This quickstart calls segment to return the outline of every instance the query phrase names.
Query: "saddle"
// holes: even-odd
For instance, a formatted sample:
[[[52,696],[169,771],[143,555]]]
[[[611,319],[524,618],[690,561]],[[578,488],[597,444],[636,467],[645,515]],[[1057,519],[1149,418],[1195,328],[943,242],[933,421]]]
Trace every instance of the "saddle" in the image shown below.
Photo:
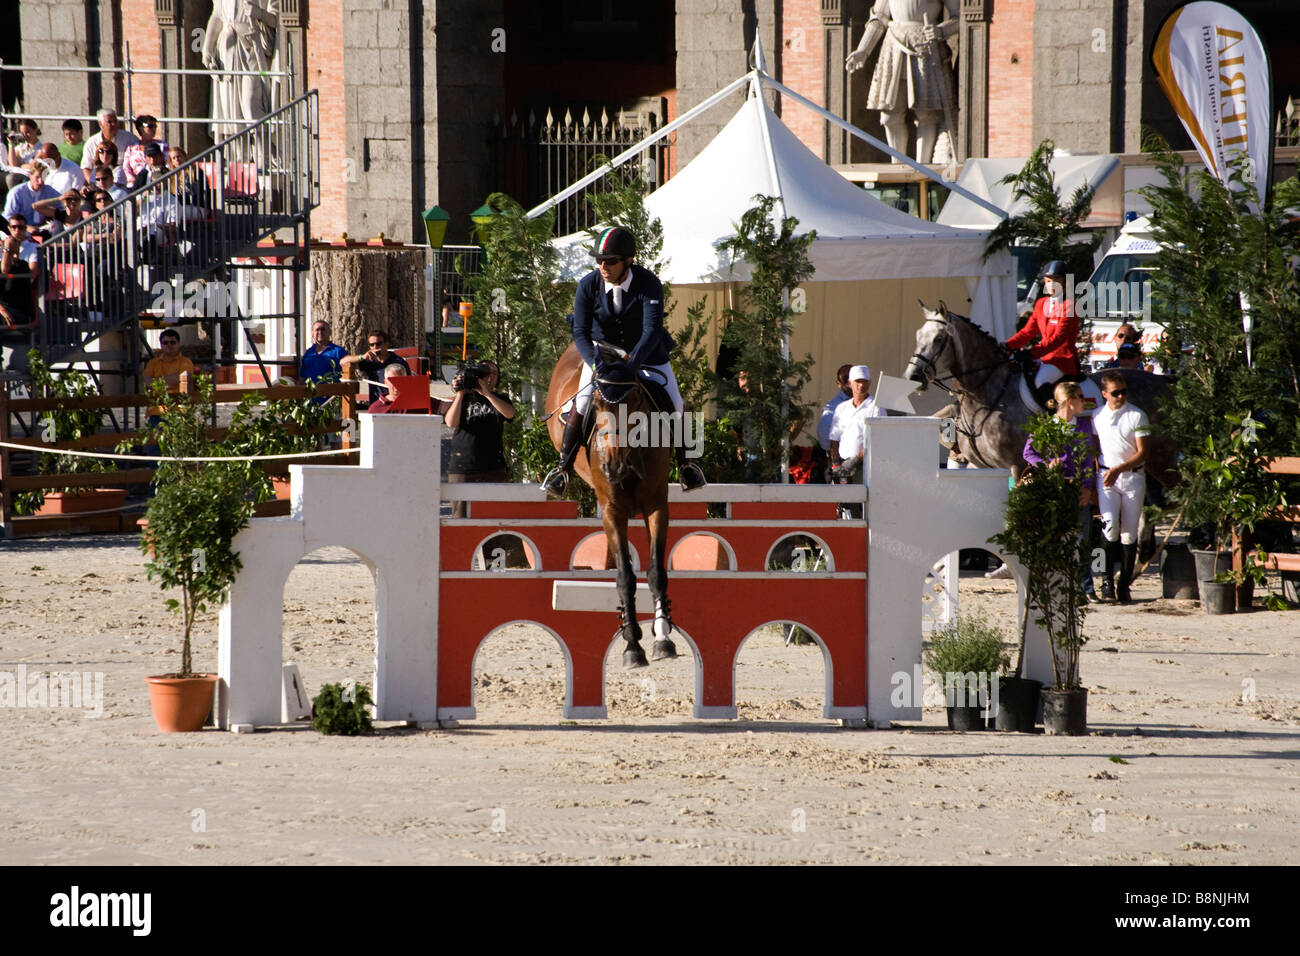
[[[644,387],[655,410],[671,411],[673,406],[666,390],[666,382],[659,381],[655,372],[642,369],[633,369],[626,361],[627,356],[622,350],[603,342],[596,342],[599,359],[598,374],[594,382],[596,389],[607,405],[621,405],[639,384]]]
[[[1026,349],[1013,353],[1012,359],[1020,369],[1020,389],[1022,401],[1032,411],[1049,411],[1048,402],[1053,399],[1056,386],[1062,382],[1087,383],[1087,374],[1070,375],[1066,374],[1054,381],[1035,388],[1034,380],[1042,364],[1039,360],[1034,359]]]

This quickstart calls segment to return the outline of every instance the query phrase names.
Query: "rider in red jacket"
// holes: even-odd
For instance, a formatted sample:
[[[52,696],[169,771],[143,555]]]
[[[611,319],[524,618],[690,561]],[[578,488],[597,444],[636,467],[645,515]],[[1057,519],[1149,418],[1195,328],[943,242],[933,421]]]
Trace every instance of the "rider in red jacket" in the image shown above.
[[[1004,343],[1009,349],[1027,348],[1037,339],[1037,344],[1031,347],[1031,354],[1042,362],[1033,384],[1036,390],[1067,375],[1077,377],[1081,371],[1077,347],[1079,323],[1072,300],[1064,298],[1064,279],[1067,269],[1061,260],[1052,260],[1043,271],[1044,295],[1039,298],[1026,325]]]

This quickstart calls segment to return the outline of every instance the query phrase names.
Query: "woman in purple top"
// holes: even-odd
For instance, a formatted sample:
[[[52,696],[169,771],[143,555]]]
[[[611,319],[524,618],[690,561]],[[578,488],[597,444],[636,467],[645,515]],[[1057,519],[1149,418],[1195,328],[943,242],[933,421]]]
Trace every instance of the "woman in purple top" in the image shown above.
[[[1053,406],[1059,419],[1073,425],[1086,439],[1086,447],[1079,450],[1073,449],[1062,458],[1046,461],[1034,447],[1031,439],[1027,440],[1023,452],[1024,460],[1034,468],[1059,464],[1068,478],[1083,477],[1079,503],[1080,541],[1082,549],[1087,550],[1090,544],[1093,506],[1096,502],[1095,483],[1088,479],[1096,474],[1096,441],[1090,417],[1078,418],[1084,408],[1084,399],[1081,387],[1076,382],[1061,382],[1055,387]],[[1081,585],[1090,599],[1097,601],[1089,563],[1085,564]]]

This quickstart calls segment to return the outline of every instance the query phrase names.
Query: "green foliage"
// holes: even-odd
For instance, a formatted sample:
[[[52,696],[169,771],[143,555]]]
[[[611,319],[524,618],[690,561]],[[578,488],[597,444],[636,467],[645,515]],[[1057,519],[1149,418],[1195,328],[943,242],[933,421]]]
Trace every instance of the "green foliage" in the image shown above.
[[[546,423],[541,417],[517,415],[514,419],[505,423],[503,439],[509,470],[513,480],[520,482],[540,482],[548,471],[555,465],[556,451],[549,434]],[[596,515],[596,500],[594,492],[585,481],[574,480],[569,482],[566,498],[578,502],[580,514],[588,517]]]
[[[1012,202],[1028,201],[1028,212],[1003,219],[991,232],[984,251],[985,259],[1015,243],[1039,248],[1042,264],[1059,258],[1083,281],[1092,273],[1092,254],[1101,241],[1100,233],[1086,240],[1072,240],[1073,236],[1084,231],[1082,224],[1090,214],[1094,188],[1082,183],[1063,205],[1050,164],[1055,148],[1054,142],[1049,139],[1041,142],[1018,173],[1006,175],[999,183],[1013,186]]]
[[[225,440],[221,442],[221,454],[242,458],[273,455],[301,454],[318,450],[320,436],[339,415],[337,398],[333,397],[327,402],[319,403],[314,399],[315,383],[308,382],[304,386],[308,393],[306,397],[295,399],[278,399],[263,403],[260,395],[253,393],[244,396],[233,413]],[[238,463],[248,486],[254,490],[255,501],[259,503],[270,499],[274,493],[270,478],[259,462],[245,460]]]
[[[32,394],[34,398],[80,399],[99,397],[99,390],[87,375],[73,370],[53,374],[39,351],[34,349],[28,353],[30,375],[32,379]],[[103,412],[99,409],[60,408],[41,413],[37,433],[50,442],[70,442],[97,434],[102,426]],[[105,472],[115,470],[113,463],[103,459],[72,455],[40,454],[37,467],[41,474],[77,474]],[[14,510],[16,515],[34,514],[44,502],[45,491],[35,490],[14,495]],[[70,492],[78,489],[67,488],[62,491]]]
[[[488,205],[498,212],[487,224],[478,227],[477,238],[485,251],[480,275],[465,278],[473,296],[474,311],[469,323],[471,336],[479,346],[481,357],[499,363],[503,388],[511,394],[520,394],[523,382],[544,382],[572,338],[567,317],[574,299],[575,283],[555,281],[559,271],[559,256],[551,244],[555,218],[549,212],[530,221],[521,205],[501,192],[488,197]]]
[[[338,684],[325,684],[313,701],[312,727],[323,734],[353,736],[373,733],[373,726],[367,707],[374,704],[367,687],[362,684],[345,686]]]
[[[192,675],[191,634],[197,614],[205,612],[209,603],[219,601],[242,567],[238,554],[231,549],[232,538],[249,522],[254,504],[240,463],[161,461],[155,475],[156,493],[146,512],[148,524],[139,546],[149,558],[145,567],[150,580],[157,580],[162,590],[179,589],[181,597],[168,599],[167,606],[181,616],[183,624],[182,676]],[[150,398],[164,409],[159,424],[145,433],[144,440],[157,444],[162,455],[172,457],[204,457],[221,455],[221,448],[207,437],[206,413],[211,403],[214,387],[210,377],[197,376],[194,400],[188,395],[168,395],[161,379],[152,384]]]
[[[982,611],[959,615],[955,622],[932,634],[929,648],[925,652],[926,663],[930,670],[941,676],[949,674],[981,673],[992,675],[1009,667],[1009,658],[1004,648],[1006,633],[989,620]]]
[[[747,374],[747,390],[742,390],[733,382],[725,382],[721,400],[723,415],[734,415],[733,422],[742,424],[745,453],[752,458],[751,480],[777,481],[787,453],[785,446],[792,415],[802,415],[801,390],[807,384],[813,360],[810,355],[795,361],[786,354],[796,313],[790,306],[790,293],[815,273],[807,253],[816,236],[815,230],[795,236],[798,220],[790,216],[774,223],[775,197],[755,196],[755,204],[743,216],[736,235],[721,245],[734,261],[744,261],[751,268],[751,281],[740,289],[739,302],[744,307],[724,310],[727,324],[722,343],[738,351],[736,368]]]
[[[1268,501],[1278,499],[1277,481],[1262,471],[1262,459],[1272,455],[1300,454],[1300,290],[1292,267],[1300,258],[1300,235],[1286,210],[1300,201],[1300,182],[1293,178],[1278,185],[1261,215],[1243,156],[1231,164],[1228,187],[1200,167],[1184,174],[1181,157],[1153,136],[1147,143],[1164,181],[1141,190],[1153,209],[1153,234],[1160,244],[1153,274],[1152,318],[1167,329],[1157,359],[1177,378],[1162,411],[1161,430],[1185,452],[1180,464],[1182,482],[1171,497],[1189,525],[1212,524],[1222,541],[1234,526],[1249,527],[1260,519]],[[1253,325],[1249,362],[1243,318],[1243,296]]]
[[[1079,541],[1079,501],[1082,490],[1093,475],[1085,473],[1067,476],[1063,468],[1047,464],[1020,481],[1008,494],[1005,530],[989,539],[1007,553],[1016,556],[1028,571],[1027,608],[1036,614],[1036,623],[1047,632],[1052,649],[1055,686],[1062,689],[1079,687],[1079,656],[1085,640],[1082,623],[1089,609],[1079,582],[1091,557]],[[1086,450],[1086,439],[1073,426],[1053,415],[1041,415],[1026,426],[1035,448],[1047,462],[1068,456],[1078,459]],[[1026,621],[1022,620],[1020,639],[1023,648]],[[1018,677],[1022,661],[1018,661],[1015,673]]]

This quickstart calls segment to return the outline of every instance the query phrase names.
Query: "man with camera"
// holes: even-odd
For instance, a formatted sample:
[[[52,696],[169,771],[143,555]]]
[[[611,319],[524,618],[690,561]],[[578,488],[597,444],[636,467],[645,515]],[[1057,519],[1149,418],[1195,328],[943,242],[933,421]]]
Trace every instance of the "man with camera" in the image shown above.
[[[495,362],[465,364],[452,382],[456,394],[444,416],[445,425],[453,429],[450,460],[445,480],[449,483],[482,482],[503,482],[508,480],[503,445],[503,423],[514,418],[517,411],[509,399],[494,393],[499,379],[499,369]],[[453,517],[467,517],[466,503],[458,500],[453,507]]]

